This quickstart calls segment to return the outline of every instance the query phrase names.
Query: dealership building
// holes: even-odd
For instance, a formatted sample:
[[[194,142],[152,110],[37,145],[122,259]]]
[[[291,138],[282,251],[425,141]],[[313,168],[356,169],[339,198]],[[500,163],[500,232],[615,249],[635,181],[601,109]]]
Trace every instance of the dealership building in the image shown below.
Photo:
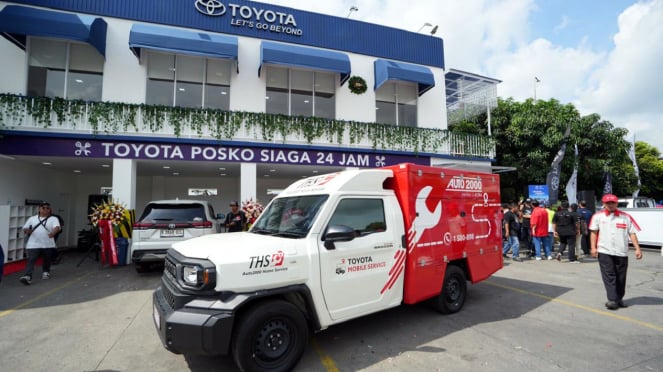
[[[105,1],[73,0],[60,1],[26,0],[0,3],[0,103],[0,225],[0,245],[21,245],[18,221],[35,211],[25,206],[46,199],[67,222],[62,245],[76,245],[76,232],[89,226],[86,217],[90,196],[111,193],[113,198],[139,213],[149,200],[193,198],[209,200],[220,214],[226,212],[229,201],[257,200],[266,203],[277,192],[299,178],[351,168],[368,168],[407,162],[430,165],[490,171],[496,148],[491,137],[452,134],[447,129],[449,123],[473,110],[488,112],[496,105],[496,80],[445,67],[443,39],[426,29],[419,33],[354,20],[250,1],[183,0]]]

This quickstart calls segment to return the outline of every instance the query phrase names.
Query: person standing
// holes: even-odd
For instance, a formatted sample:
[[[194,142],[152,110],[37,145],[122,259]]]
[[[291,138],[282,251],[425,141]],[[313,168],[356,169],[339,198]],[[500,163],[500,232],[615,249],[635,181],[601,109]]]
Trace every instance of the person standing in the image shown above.
[[[620,307],[628,307],[623,301],[625,293],[628,262],[629,238],[635,249],[635,258],[639,260],[643,258],[636,232],[641,231],[634,219],[628,214],[617,209],[618,198],[612,194],[605,194],[602,199],[604,210],[593,215],[589,228],[591,233],[591,255],[598,258],[601,275],[608,301],[604,305],[608,310],[616,310]]]
[[[552,258],[549,246],[545,244],[548,236],[548,214],[545,208],[541,207],[538,201],[534,200],[532,203],[533,209],[530,220],[532,233],[532,238],[535,250],[536,260],[542,260],[541,249],[543,246],[546,258],[551,261]]]
[[[580,207],[578,210],[578,212],[582,218],[580,221],[581,239],[581,250],[585,256],[589,256],[590,252],[590,239],[589,226],[592,217],[594,213],[587,208],[587,202],[584,200],[580,200]]]
[[[50,204],[43,201],[40,205],[38,214],[29,218],[23,227],[23,231],[28,237],[26,248],[28,259],[25,274],[19,279],[21,283],[27,285],[31,284],[34,265],[41,254],[43,262],[42,271],[42,279],[46,280],[50,278],[51,255],[51,249],[56,247],[54,239],[55,235],[60,232],[61,229],[57,218],[49,218],[51,213]]]
[[[531,203],[531,199],[527,198],[520,206],[519,210],[521,219],[522,219],[521,226],[521,245],[525,247],[530,257],[533,256],[531,229],[531,215],[533,209]]]
[[[504,258],[508,257],[507,253],[511,248],[512,254],[512,261],[522,262],[519,256],[519,238],[520,226],[517,215],[518,211],[518,205],[514,203],[510,205],[508,204],[503,205],[504,210],[503,225],[504,229],[503,233],[504,235],[503,254]]]
[[[4,265],[5,257],[3,248],[1,244],[0,245],[0,281],[1,283],[4,271]]]
[[[226,215],[225,224],[226,228],[228,232],[238,232],[243,231],[246,225],[246,217],[243,211],[239,210],[239,205],[237,201],[230,202],[231,211]]]
[[[556,258],[559,262],[568,244],[568,258],[570,263],[579,263],[576,259],[576,240],[579,233],[578,215],[570,209],[569,203],[565,201],[561,205],[562,209],[555,213],[552,220],[554,235],[559,238],[560,244],[559,249],[556,255]]]

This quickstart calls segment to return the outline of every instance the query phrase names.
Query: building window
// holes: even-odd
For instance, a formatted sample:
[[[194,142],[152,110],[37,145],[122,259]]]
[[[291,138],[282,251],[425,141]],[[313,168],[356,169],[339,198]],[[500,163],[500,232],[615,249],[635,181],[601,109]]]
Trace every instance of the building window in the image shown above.
[[[71,99],[77,99],[89,101],[101,101],[102,91],[104,58],[91,45],[35,38],[30,38],[29,47],[28,89],[27,90],[28,96],[44,96],[53,98],[57,97]]]
[[[416,85],[391,82],[387,82],[376,91],[376,122],[395,125],[417,127],[417,89]]]
[[[151,52],[147,54],[148,62],[147,95],[146,104],[198,108],[211,108],[223,110],[229,110],[230,80],[231,62],[226,60],[210,59],[192,56],[184,56]]]
[[[272,66],[266,66],[267,81],[266,96],[266,113],[297,116],[317,117],[335,119],[335,74],[320,72],[297,70]]]

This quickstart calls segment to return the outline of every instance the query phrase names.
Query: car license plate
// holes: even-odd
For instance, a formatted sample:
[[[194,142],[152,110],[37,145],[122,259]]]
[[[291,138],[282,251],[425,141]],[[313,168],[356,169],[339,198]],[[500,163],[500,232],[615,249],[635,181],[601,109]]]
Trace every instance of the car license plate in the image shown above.
[[[173,229],[171,230],[161,230],[160,233],[160,237],[162,238],[179,237],[183,237],[184,233],[184,229]]]
[[[153,318],[157,328],[160,330],[160,315],[159,313],[156,305],[153,305]]]

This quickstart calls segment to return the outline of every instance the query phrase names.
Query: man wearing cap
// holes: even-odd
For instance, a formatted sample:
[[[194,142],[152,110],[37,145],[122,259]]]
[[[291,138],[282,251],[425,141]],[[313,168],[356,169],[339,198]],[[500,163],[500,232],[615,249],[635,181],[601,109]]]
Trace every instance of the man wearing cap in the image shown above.
[[[226,215],[225,224],[226,228],[228,232],[238,232],[243,231],[246,225],[247,220],[245,214],[239,210],[239,205],[237,201],[230,202],[231,211]]]
[[[28,258],[25,274],[19,279],[23,284],[30,285],[32,280],[32,275],[35,263],[41,254],[43,263],[42,269],[42,279],[50,279],[51,253],[51,249],[56,247],[54,236],[60,232],[61,228],[57,218],[49,218],[51,214],[50,203],[42,202],[39,207],[39,213],[29,218],[23,227],[23,232],[28,238],[26,246],[26,250]]]
[[[593,215],[589,228],[591,232],[591,255],[598,258],[602,279],[605,287],[608,301],[604,305],[610,310],[616,310],[620,307],[628,307],[623,301],[625,292],[628,261],[629,237],[634,247],[636,259],[642,259],[642,254],[636,234],[641,229],[630,215],[617,209],[618,198],[612,194],[605,194],[602,199],[604,210]]]

